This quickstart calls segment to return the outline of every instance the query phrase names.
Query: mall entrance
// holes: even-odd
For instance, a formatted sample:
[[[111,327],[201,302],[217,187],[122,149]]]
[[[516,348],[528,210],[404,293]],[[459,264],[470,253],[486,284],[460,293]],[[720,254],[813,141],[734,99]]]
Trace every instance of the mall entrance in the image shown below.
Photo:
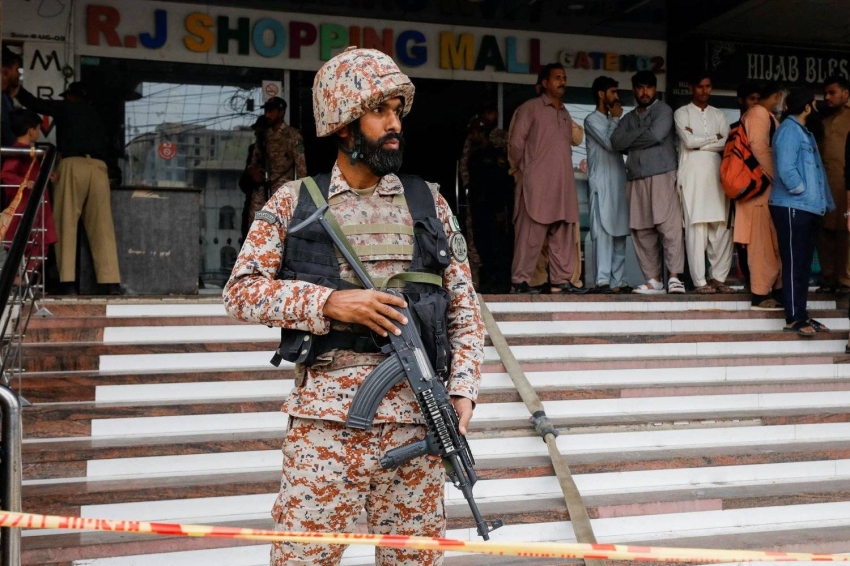
[[[136,60],[83,58],[82,79],[92,85],[95,101],[107,122],[113,150],[112,166],[125,189],[142,189],[155,194],[160,190],[176,200],[178,193],[194,191],[199,202],[197,223],[181,222],[180,241],[171,245],[198,245],[198,274],[201,288],[220,289],[227,279],[242,243],[240,222],[245,197],[238,186],[254,137],[251,126],[262,111],[262,81],[282,81],[290,103],[287,121],[303,133],[309,175],[330,170],[337,155],[333,139],[317,139],[312,109],[312,84],[316,73]],[[424,79],[415,79],[416,95],[413,109],[403,123],[406,146],[403,173],[414,174],[440,185],[442,194],[457,211],[457,167],[470,118],[486,105],[497,106],[499,85],[494,83]],[[116,218],[116,230],[122,223],[152,225],[163,220],[156,218]]]

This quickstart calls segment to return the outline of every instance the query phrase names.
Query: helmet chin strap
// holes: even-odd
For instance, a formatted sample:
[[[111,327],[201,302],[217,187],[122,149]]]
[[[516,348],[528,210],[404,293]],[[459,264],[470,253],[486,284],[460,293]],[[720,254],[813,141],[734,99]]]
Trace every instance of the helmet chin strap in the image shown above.
[[[339,149],[344,153],[350,157],[350,166],[354,166],[365,157],[362,149],[363,145],[364,137],[360,130],[358,121],[353,123],[349,125],[349,129],[352,134],[353,144],[353,149],[349,149],[340,138],[338,145]]]

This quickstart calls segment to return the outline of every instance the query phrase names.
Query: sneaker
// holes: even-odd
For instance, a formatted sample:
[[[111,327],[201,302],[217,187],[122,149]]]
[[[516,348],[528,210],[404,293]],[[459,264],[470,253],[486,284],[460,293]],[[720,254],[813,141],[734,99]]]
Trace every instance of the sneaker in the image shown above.
[[[536,295],[541,293],[540,289],[531,287],[527,282],[520,282],[522,283],[512,285],[511,294],[527,294]]]

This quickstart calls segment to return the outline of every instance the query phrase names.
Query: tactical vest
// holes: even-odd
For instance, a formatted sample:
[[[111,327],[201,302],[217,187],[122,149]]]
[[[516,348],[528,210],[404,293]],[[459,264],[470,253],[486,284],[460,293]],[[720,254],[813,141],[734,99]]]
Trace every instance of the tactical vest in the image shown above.
[[[449,294],[441,285],[443,273],[450,263],[449,248],[446,236],[437,214],[435,202],[430,188],[422,179],[412,176],[398,175],[404,188],[403,197],[412,220],[413,249],[408,268],[382,281],[374,281],[377,286],[385,288],[391,286],[402,287],[427,351],[436,372],[443,378],[448,378],[451,359],[451,346],[448,334],[448,320]],[[304,281],[339,290],[363,288],[358,282],[341,278],[338,254],[331,239],[317,221],[294,234],[287,234],[284,244],[284,260],[277,279]],[[332,328],[327,335],[317,336],[305,331],[282,329],[281,343],[272,361],[276,366],[283,360],[309,366],[314,363],[317,357],[332,350],[350,350],[360,353],[379,353],[387,341],[366,330],[345,331]],[[399,224],[349,224],[339,221],[346,236],[361,234],[411,234],[411,227]],[[303,182],[290,225],[295,225],[307,219],[316,211],[317,206]],[[368,267],[375,247],[401,257],[411,252],[403,246],[390,245],[386,246],[354,246],[359,258]],[[330,174],[322,174],[313,178],[326,201],[329,193]]]

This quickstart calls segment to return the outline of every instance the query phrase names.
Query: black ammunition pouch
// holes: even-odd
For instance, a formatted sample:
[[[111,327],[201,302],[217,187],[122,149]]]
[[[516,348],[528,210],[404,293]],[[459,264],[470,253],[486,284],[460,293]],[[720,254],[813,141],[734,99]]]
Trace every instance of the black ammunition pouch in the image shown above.
[[[448,292],[440,285],[415,280],[417,274],[431,274],[441,281],[443,272],[451,263],[447,239],[437,214],[433,195],[428,185],[418,177],[399,176],[403,184],[405,197],[414,223],[414,249],[412,262],[407,271],[397,277],[405,283],[403,292],[406,297],[427,353],[438,375],[447,380],[451,364],[451,345],[448,334],[448,312],[450,300]],[[330,238],[317,222],[295,234],[288,234],[284,246],[284,263],[276,278],[310,282],[334,289],[357,289],[358,287],[341,279],[336,251]],[[360,353],[379,353],[386,340],[369,332],[331,330],[327,335],[317,336],[305,331],[282,329],[281,342],[271,362],[276,367],[283,361],[311,366],[319,356],[333,350],[349,350]],[[303,183],[292,221],[293,225],[311,216],[318,208]],[[327,201],[330,181],[329,174],[313,177],[323,196]]]

